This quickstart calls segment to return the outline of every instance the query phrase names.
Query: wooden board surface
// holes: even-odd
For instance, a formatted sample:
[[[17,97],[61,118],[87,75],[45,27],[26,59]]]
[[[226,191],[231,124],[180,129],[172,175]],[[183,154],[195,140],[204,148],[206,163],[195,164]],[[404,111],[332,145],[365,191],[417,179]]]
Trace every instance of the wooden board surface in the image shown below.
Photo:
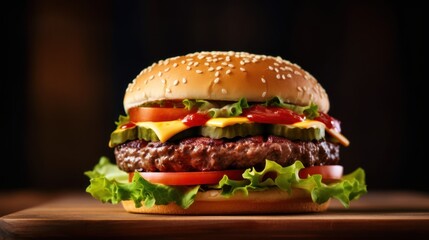
[[[296,238],[350,238],[387,237],[414,239],[412,237],[421,236],[429,234],[429,194],[406,192],[373,192],[363,196],[360,200],[353,202],[351,208],[345,209],[335,200],[327,212],[311,214],[271,215],[198,216],[184,216],[131,214],[124,211],[121,205],[102,204],[85,194],[68,194],[41,205],[13,213],[0,218],[0,235],[2,239],[29,238],[45,239],[50,238],[101,238],[105,239],[131,237],[145,237],[145,239],[217,239],[221,238],[230,239],[259,239],[291,237]]]

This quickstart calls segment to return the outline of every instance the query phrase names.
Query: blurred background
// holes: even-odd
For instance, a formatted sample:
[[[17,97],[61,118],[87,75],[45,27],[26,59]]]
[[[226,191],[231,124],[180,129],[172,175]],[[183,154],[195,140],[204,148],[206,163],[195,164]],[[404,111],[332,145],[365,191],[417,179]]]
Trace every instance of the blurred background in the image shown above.
[[[351,142],[350,147],[341,149],[341,161],[347,173],[360,166],[366,170],[368,191],[399,189],[429,192],[429,174],[424,167],[428,160],[425,152],[427,129],[424,118],[427,103],[423,61],[424,39],[427,29],[424,19],[424,6],[411,1],[395,3],[384,1],[320,1],[316,3],[307,1],[129,1],[42,1],[10,1],[2,7],[2,29],[3,57],[1,86],[1,131],[2,151],[0,171],[0,192],[22,189],[49,191],[68,190],[84,191],[89,182],[82,172],[92,169],[102,155],[113,158],[113,151],[107,145],[119,114],[124,114],[122,100],[126,86],[141,70],[158,60],[197,51],[226,50],[241,51],[278,56],[296,63],[314,75],[325,88],[331,98],[331,115],[342,121],[343,132]]]

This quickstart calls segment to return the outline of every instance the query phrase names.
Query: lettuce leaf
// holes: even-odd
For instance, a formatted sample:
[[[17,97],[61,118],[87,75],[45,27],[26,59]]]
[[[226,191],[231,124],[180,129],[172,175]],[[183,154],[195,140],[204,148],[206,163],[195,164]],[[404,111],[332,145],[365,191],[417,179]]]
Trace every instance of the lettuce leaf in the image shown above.
[[[278,107],[287,108],[299,114],[304,114],[307,118],[312,119],[316,118],[319,114],[318,111],[318,107],[316,104],[312,103],[310,105],[306,106],[300,106],[292,104],[287,103],[286,104],[282,98],[276,96],[268,100],[263,104],[266,106],[273,106]]]
[[[95,198],[104,203],[118,204],[123,200],[133,200],[136,207],[141,207],[143,201],[146,207],[151,207],[154,205],[165,205],[174,202],[179,206],[186,209],[193,203],[195,196],[199,190],[199,186],[185,187],[171,187],[160,184],[152,184],[141,177],[140,174],[134,174],[134,176],[131,183],[128,183],[128,174],[122,171],[114,164],[110,163],[109,159],[105,157],[101,157],[99,162],[92,171],[85,172],[85,175],[90,178],[90,185],[86,188],[86,192],[90,193]]]
[[[345,208],[349,207],[350,201],[358,198],[367,192],[365,181],[365,172],[360,168],[349,174],[344,176],[339,182],[327,185],[321,181],[322,177],[317,174],[305,179],[300,179],[298,174],[300,169],[304,168],[303,164],[299,161],[287,167],[283,167],[274,161],[266,160],[266,164],[264,170],[258,171],[254,168],[248,169],[242,175],[245,180],[232,180],[225,176],[220,180],[218,185],[204,186],[205,189],[212,188],[221,190],[223,196],[228,197],[233,196],[236,192],[241,191],[246,195],[251,191],[263,191],[270,188],[279,188],[290,193],[293,188],[299,188],[308,191],[311,195],[313,201],[319,204],[323,203],[332,198],[336,198],[342,203]],[[85,190],[95,198],[106,204],[106,202],[116,204],[123,200],[133,200],[136,207],[142,206],[142,201],[147,208],[156,205],[164,205],[173,202],[185,209],[192,205],[196,195],[199,190],[203,190],[199,185],[195,186],[172,187],[161,184],[153,184],[147,181],[138,174],[134,174],[132,182],[128,183],[128,174],[120,170],[105,157],[101,157],[99,162],[92,171],[84,172],[90,179],[90,185]]]
[[[242,114],[244,108],[248,108],[249,106],[248,102],[247,102],[246,98],[240,98],[238,101],[230,104],[227,104],[221,107],[211,102],[204,100],[196,100],[184,99],[182,102],[186,109],[190,110],[197,107],[199,112],[207,112],[211,118],[229,117],[233,117],[238,116]]]
[[[327,201],[331,198],[335,198],[339,200],[344,207],[348,208],[351,200],[357,199],[367,192],[365,181],[365,174],[363,169],[359,168],[353,172],[342,177],[341,181],[328,185],[322,182],[322,176],[318,174],[313,175],[305,179],[301,179],[298,174],[300,169],[304,168],[302,162],[298,161],[288,167],[283,167],[274,161],[266,160],[265,168],[261,171],[258,171],[254,168],[246,170],[242,175],[245,180],[231,180],[226,176],[220,181],[218,186],[222,191],[222,195],[229,197],[238,191],[242,191],[246,195],[251,191],[255,190],[260,191],[273,187],[277,187],[290,193],[293,188],[299,188],[308,191],[311,195],[313,202],[321,204]],[[274,179],[268,176],[275,176]]]

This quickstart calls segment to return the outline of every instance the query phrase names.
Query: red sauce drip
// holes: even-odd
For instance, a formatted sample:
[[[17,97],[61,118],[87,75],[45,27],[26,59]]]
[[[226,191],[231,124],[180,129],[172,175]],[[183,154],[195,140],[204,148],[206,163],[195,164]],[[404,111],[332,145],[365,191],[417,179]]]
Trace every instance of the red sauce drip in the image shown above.
[[[325,113],[321,112],[319,112],[319,116],[314,119],[315,120],[319,121],[325,124],[327,128],[331,129],[335,129],[337,132],[341,132],[340,121],[332,117]]]
[[[182,122],[186,125],[190,127],[201,126],[205,124],[210,118],[207,114],[201,113],[193,113],[185,116],[182,120]]]
[[[244,110],[242,115],[246,117],[251,121],[259,123],[276,124],[291,124],[304,121],[305,116],[296,113],[291,110],[286,108],[276,107],[268,107],[260,105],[256,105]]]

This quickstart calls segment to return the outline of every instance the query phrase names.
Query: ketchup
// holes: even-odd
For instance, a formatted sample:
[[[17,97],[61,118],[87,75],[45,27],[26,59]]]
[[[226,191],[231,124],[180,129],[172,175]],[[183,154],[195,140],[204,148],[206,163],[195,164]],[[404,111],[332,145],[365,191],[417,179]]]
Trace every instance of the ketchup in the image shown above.
[[[292,124],[297,122],[301,122],[305,120],[305,116],[298,114],[291,110],[286,108],[276,107],[268,107],[260,105],[256,105],[244,110],[242,115],[246,117],[251,121],[259,123],[278,124]]]
[[[319,112],[319,116],[314,119],[315,120],[319,121],[325,124],[327,128],[331,129],[335,129],[337,132],[341,132],[340,121],[332,117],[325,113],[321,112]]]
[[[183,123],[189,127],[200,126],[204,125],[210,118],[207,114],[201,113],[193,113],[186,115],[182,120]]]

